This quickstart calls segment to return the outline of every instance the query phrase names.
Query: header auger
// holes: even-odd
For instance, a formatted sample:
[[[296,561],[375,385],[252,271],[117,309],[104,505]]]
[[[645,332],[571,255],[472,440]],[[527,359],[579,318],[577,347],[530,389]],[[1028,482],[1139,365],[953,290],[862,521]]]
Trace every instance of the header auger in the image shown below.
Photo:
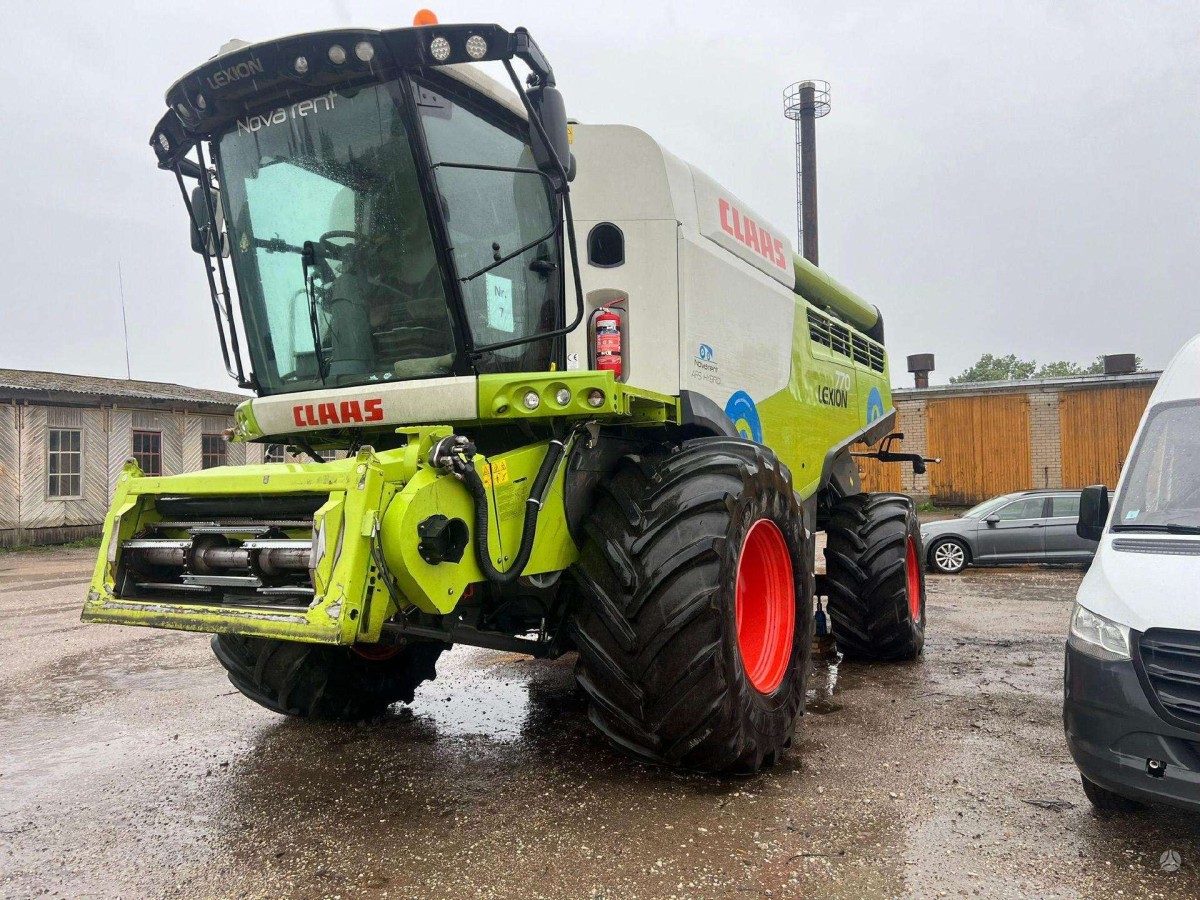
[[[591,699],[591,718],[619,749],[645,761],[708,771],[757,770],[787,747],[805,700],[816,596],[825,596],[842,650],[864,658],[907,659],[922,652],[925,589],[915,511],[905,496],[863,494],[851,448],[878,445],[894,425],[880,312],[793,254],[789,240],[729,191],[633,127],[570,123],[550,65],[527,31],[483,24],[422,26],[382,31],[343,29],[230,47],[174,84],[151,141],[161,167],[174,174],[189,215],[193,247],[203,259],[228,372],[257,395],[238,407],[232,441],[284,443],[311,461],[215,468],[196,473],[147,478],[131,463],[120,475],[83,620],[209,632],[235,687],[284,715],[363,718],[411,698],[444,649],[459,643],[550,657],[578,650],[578,680]],[[814,533],[828,530],[827,575],[814,579]],[[477,72],[477,61],[500,61],[512,91]]]

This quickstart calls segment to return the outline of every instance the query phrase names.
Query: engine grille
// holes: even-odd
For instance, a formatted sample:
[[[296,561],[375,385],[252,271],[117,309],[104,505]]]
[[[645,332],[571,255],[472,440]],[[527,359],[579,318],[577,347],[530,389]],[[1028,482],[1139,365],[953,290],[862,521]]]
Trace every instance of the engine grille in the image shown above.
[[[1142,635],[1138,643],[1138,653],[1152,696],[1177,724],[1200,730],[1200,632],[1158,629],[1150,629]]]

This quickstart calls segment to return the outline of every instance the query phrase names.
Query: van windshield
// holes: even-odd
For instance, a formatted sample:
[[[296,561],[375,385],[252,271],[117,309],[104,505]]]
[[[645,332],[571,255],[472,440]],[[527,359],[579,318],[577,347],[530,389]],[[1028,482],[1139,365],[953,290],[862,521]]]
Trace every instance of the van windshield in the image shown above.
[[[1133,454],[1112,521],[1114,526],[1128,527],[1178,525],[1200,527],[1200,402],[1188,401],[1184,403],[1160,405],[1152,409]]]

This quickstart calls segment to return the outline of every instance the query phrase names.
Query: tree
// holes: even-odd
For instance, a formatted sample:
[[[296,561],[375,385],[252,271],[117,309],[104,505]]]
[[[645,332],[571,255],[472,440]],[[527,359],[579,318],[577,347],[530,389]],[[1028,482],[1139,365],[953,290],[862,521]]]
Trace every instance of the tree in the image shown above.
[[[1058,361],[1042,365],[1036,372],[1033,377],[1043,378],[1050,377],[1066,377],[1091,374],[1103,374],[1103,361],[1101,357],[1100,368],[1096,371],[1094,363],[1086,368],[1071,361]]]
[[[1084,367],[1067,359],[1044,364],[1039,367],[1036,362],[1017,358],[1014,353],[1000,358],[990,354],[983,354],[979,361],[958,376],[948,379],[953,384],[1014,380],[1024,380],[1030,378],[1067,377],[1104,374],[1104,354],[1098,355],[1093,362]],[[1135,359],[1136,371],[1144,371],[1144,362],[1138,355]]]
[[[1022,380],[1031,377],[1036,367],[1036,362],[1018,359],[1013,353],[999,358],[989,353],[982,355],[979,361],[958,376],[949,378],[951,384],[964,383],[1015,380]]]

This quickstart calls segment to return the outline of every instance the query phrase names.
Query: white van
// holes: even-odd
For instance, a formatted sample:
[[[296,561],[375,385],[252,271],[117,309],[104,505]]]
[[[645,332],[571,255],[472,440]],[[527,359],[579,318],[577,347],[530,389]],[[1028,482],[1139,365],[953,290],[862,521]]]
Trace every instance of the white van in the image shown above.
[[[1084,791],[1094,806],[1104,809],[1129,809],[1141,801],[1161,802],[1200,811],[1200,339],[1198,335],[1182,348],[1164,372],[1149,401],[1110,508],[1107,487],[1089,487],[1083,491],[1078,528],[1080,536],[1100,540],[1093,563],[1078,591],[1067,642],[1064,687],[1064,722],[1069,748],[1081,773]]]

